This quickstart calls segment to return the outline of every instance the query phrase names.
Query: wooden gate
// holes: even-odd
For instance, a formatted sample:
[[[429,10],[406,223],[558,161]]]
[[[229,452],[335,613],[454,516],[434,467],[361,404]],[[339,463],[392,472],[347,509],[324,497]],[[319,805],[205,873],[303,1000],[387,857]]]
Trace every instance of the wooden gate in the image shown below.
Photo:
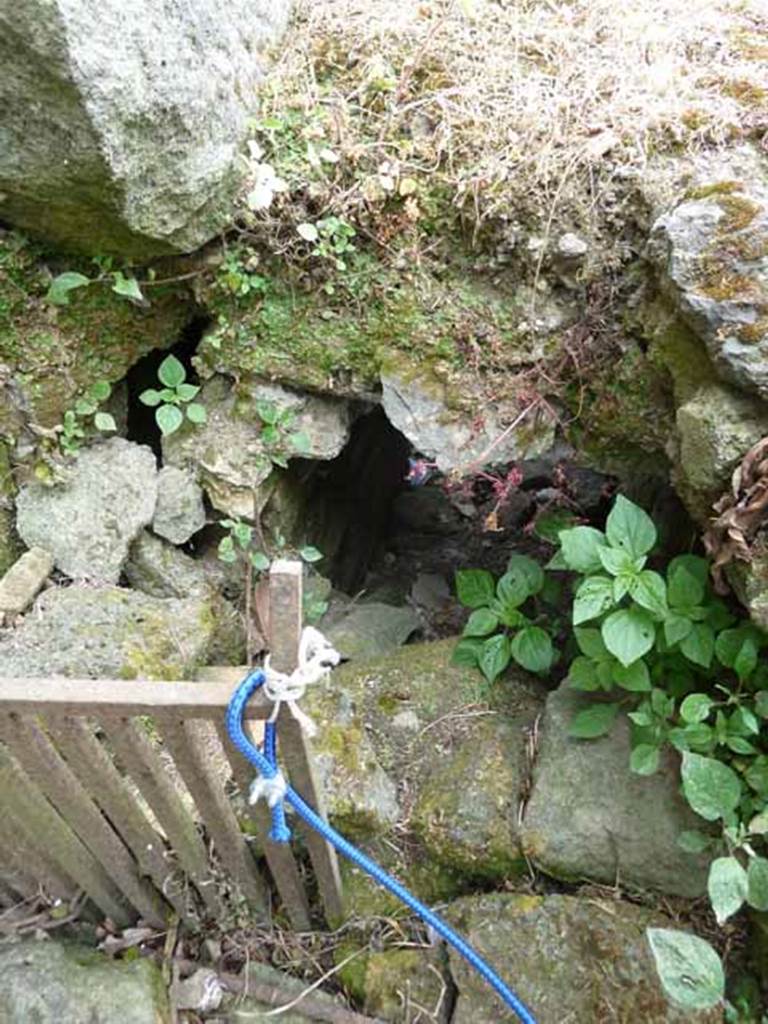
[[[174,911],[182,921],[194,921],[205,915],[221,917],[231,896],[246,902],[253,920],[266,924],[271,920],[270,888],[251,844],[241,829],[228,791],[234,786],[245,796],[255,771],[230,743],[224,728],[225,707],[245,670],[223,668],[206,670],[198,682],[48,679],[0,679],[0,902],[9,904],[43,890],[52,898],[70,901],[80,889],[119,927],[140,918],[160,928]],[[281,561],[274,563],[269,577],[270,642],[274,667],[286,673],[296,668],[301,627],[302,573],[300,563]],[[248,809],[260,848],[283,907],[296,930],[311,928],[311,911],[300,871],[290,847],[269,841],[270,814],[262,801]],[[284,707],[280,719],[280,758],[293,786],[323,814],[323,805],[307,741]],[[310,829],[304,835],[327,923],[337,925],[343,914],[339,873],[335,851]],[[273,706],[257,693],[248,708],[248,730],[257,731]]]

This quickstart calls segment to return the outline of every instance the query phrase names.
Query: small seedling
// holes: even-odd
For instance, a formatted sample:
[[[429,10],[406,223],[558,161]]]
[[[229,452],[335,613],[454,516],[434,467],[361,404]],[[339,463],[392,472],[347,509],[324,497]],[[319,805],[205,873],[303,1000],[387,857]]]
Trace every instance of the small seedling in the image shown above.
[[[115,421],[112,415],[99,409],[99,405],[110,397],[111,387],[107,381],[97,381],[88,390],[85,396],[77,399],[73,408],[65,411],[60,429],[59,445],[62,452],[67,455],[74,455],[80,448],[83,442],[93,431],[111,432],[117,429]]]
[[[155,419],[164,437],[180,429],[185,417],[193,424],[201,424],[206,422],[207,414],[204,406],[193,400],[200,390],[198,386],[186,382],[186,371],[182,363],[173,355],[169,355],[163,360],[158,370],[158,380],[165,386],[161,390],[147,389],[139,396],[142,403],[150,407],[155,407]]]

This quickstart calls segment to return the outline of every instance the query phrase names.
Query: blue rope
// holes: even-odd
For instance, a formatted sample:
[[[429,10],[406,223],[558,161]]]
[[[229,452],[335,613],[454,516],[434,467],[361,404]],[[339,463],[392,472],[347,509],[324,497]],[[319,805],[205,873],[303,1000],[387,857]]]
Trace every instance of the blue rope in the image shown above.
[[[515,993],[477,952],[441,918],[422,903],[374,861],[354,846],[317,814],[292,787],[288,786],[285,797],[303,820],[326,839],[339,852],[361,868],[377,882],[396,896],[448,943],[491,985],[507,1006],[512,1009],[522,1024],[536,1024],[535,1018]],[[265,727],[264,752],[259,751],[245,734],[242,724],[244,709],[251,696],[266,680],[263,671],[255,670],[241,683],[231,699],[227,710],[226,725],[229,736],[235,746],[257,769],[262,776],[273,780],[279,772],[276,757],[276,729],[274,723],[268,722]],[[275,842],[287,842],[291,834],[286,824],[283,804],[281,800],[272,807],[273,825],[269,835]]]

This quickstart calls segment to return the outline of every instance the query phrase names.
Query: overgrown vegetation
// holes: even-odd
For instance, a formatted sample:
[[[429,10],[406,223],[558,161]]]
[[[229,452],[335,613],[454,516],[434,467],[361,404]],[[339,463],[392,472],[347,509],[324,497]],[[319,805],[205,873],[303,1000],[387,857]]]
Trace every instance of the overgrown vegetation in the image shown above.
[[[688,554],[673,558],[662,573],[649,566],[658,535],[652,519],[640,508],[619,494],[602,531],[584,524],[558,531],[559,548],[547,569],[571,574],[570,626],[565,639],[566,685],[593,698],[574,716],[570,730],[573,737],[589,741],[610,732],[620,713],[627,713],[631,729],[630,771],[647,776],[659,770],[664,749],[670,746],[680,753],[682,791],[691,808],[707,823],[701,830],[683,832],[678,841],[687,852],[712,854],[708,883],[710,901],[720,925],[746,904],[758,910],[768,910],[768,662],[761,655],[768,646],[768,636],[743,617],[739,617],[713,592],[707,560]],[[554,661],[552,636],[562,639],[560,622],[547,617],[543,604],[535,610],[537,626],[520,609],[545,590],[544,571],[530,559],[512,556],[507,572],[495,586],[491,574],[469,569],[456,574],[457,595],[472,611],[454,656],[459,664],[475,664],[492,683],[513,659],[531,671],[546,672]]]

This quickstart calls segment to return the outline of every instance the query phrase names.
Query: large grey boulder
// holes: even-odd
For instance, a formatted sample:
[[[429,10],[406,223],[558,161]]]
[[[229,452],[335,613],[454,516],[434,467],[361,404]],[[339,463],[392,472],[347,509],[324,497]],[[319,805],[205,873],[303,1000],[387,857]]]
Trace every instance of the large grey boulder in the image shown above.
[[[157,484],[157,502],[152,527],[154,533],[176,545],[184,544],[206,524],[206,517],[202,490],[189,472],[173,466],[165,466],[158,475]]]
[[[141,958],[130,962],[113,960],[87,946],[51,941],[25,941],[0,945],[0,1019],[5,1024],[139,1024],[170,1024],[170,1013],[164,985],[159,970],[149,959]]]
[[[255,91],[265,65],[261,50],[278,37],[286,22],[291,0],[233,0],[224,6],[214,0],[122,3],[112,0],[20,0],[0,10],[0,194],[0,217],[68,247],[140,257],[168,251],[191,251],[210,239],[226,221],[241,177],[236,158],[255,107]]]
[[[608,736],[589,741],[572,738],[567,734],[573,717],[587,699],[564,686],[549,695],[541,728],[541,743],[534,772],[533,790],[523,822],[522,843],[527,854],[543,872],[571,881],[590,880],[640,889],[650,888],[685,897],[698,897],[706,891],[708,857],[684,852],[676,842],[683,831],[701,828],[703,824],[680,796],[678,756],[668,751],[657,774],[650,776],[633,775],[629,770],[630,740],[628,720],[621,715]]]
[[[190,678],[198,666],[221,660],[222,628],[230,623],[227,607],[218,605],[214,598],[195,597],[161,600],[128,589],[76,585],[66,588],[51,588],[44,592],[18,628],[0,632],[0,677],[43,677],[179,679]],[[233,627],[231,644],[236,648],[240,641]],[[235,657],[243,655],[241,649],[234,652]]]
[[[448,908],[447,916],[477,950],[493,964],[531,1010],[539,1024],[635,1021],[645,1024],[715,1024],[723,1019],[722,1008],[705,1011],[684,1011],[671,1006],[662,991],[646,936],[647,927],[675,927],[667,918],[644,907],[616,901],[558,895],[490,894],[459,899]],[[450,969],[459,993],[452,1024],[479,1024],[483,1022],[512,1022],[518,1020],[511,1010],[505,1010],[495,993],[460,956],[450,949]]]
[[[713,176],[708,183],[693,189],[683,201],[655,222],[647,253],[660,272],[662,286],[682,318],[704,343],[721,378],[764,398],[768,397],[768,189],[764,181],[764,171],[756,171],[754,177],[734,180],[727,167],[722,169],[722,177]]]
[[[225,377],[215,377],[204,385],[198,400],[207,408],[207,423],[183,429],[163,439],[163,453],[166,464],[191,469],[199,480],[215,508],[230,516],[253,517],[254,491],[260,506],[265,503],[271,492],[266,482],[274,470],[270,453],[275,452],[289,458],[293,455],[327,461],[339,454],[349,436],[350,412],[346,401],[298,393],[279,386],[256,381],[233,386]],[[262,403],[290,416],[290,423],[278,431],[276,441],[265,441],[264,424],[257,410]],[[301,434],[306,443],[299,451],[290,440],[291,435]]]
[[[105,442],[84,448],[64,471],[62,482],[53,487],[34,482],[21,489],[16,500],[18,533],[29,547],[38,546],[52,553],[57,568],[71,578],[116,583],[126,560],[130,544],[151,521],[155,512],[157,471],[155,457],[150,448],[114,436]]]
[[[202,563],[197,561],[167,542],[147,531],[143,531],[131,547],[130,554],[125,566],[125,576],[132,587],[154,597],[163,598],[178,598],[209,595],[215,587],[215,580],[209,578]]]

